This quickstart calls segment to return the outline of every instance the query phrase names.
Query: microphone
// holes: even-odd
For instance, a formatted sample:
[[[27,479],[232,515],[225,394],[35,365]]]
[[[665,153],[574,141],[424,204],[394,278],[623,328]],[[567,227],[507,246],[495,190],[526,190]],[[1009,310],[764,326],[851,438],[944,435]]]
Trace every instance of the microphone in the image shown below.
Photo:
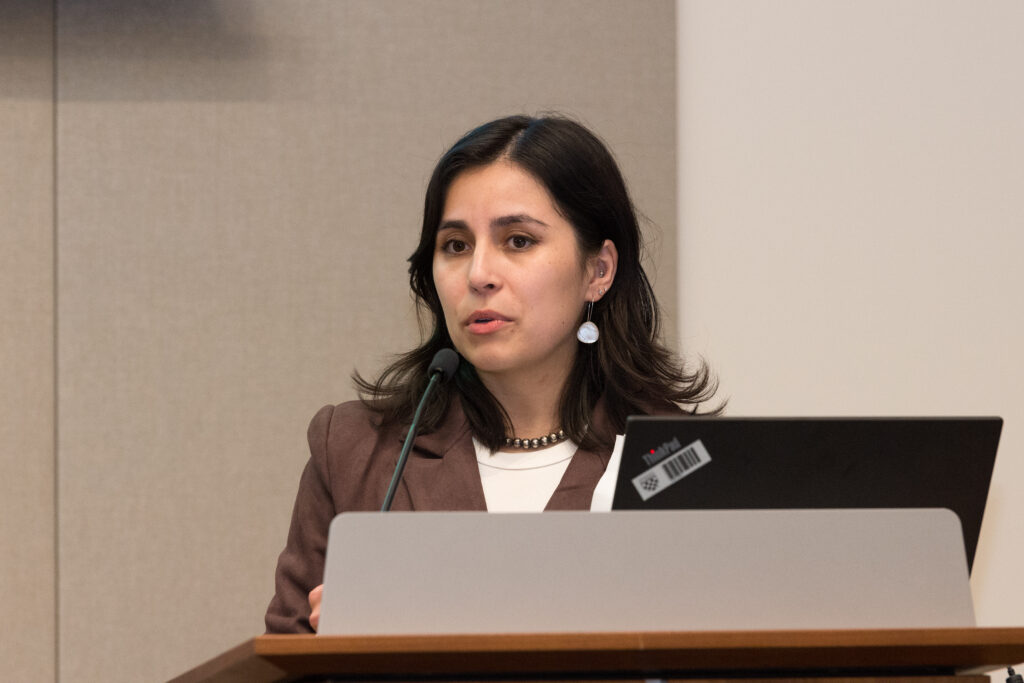
[[[428,373],[432,378],[439,371],[442,375],[441,381],[449,381],[458,368],[460,361],[458,354],[450,348],[443,348],[436,353],[433,358],[429,367]],[[427,391],[431,391],[429,385]]]
[[[460,360],[458,355],[451,348],[443,348],[434,355],[428,369],[429,381],[416,410],[400,454],[395,470],[384,499],[380,512],[386,512],[390,510],[398,484],[401,479],[412,444],[417,432],[421,415],[429,397],[437,384],[450,380],[458,368]]]

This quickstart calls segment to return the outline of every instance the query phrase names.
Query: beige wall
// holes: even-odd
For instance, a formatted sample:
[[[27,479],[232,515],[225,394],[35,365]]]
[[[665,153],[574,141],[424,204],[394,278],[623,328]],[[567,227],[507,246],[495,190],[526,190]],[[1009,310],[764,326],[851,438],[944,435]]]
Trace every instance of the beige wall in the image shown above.
[[[53,77],[53,3],[23,0],[0,3],[0,600],[7,623],[0,641],[1,676],[43,681],[53,680],[55,668],[55,613],[54,408],[54,350]]]
[[[685,343],[704,349],[720,372],[732,414],[998,414],[1006,419],[972,580],[978,622],[984,625],[1020,625],[1024,620],[1024,495],[1024,318],[1022,314],[1024,231],[1024,44],[1020,39],[1024,5],[1014,0],[966,3],[949,0],[740,3],[682,0],[679,7],[680,197],[680,297]]]
[[[388,354],[406,349],[415,333],[403,259],[413,248],[426,178],[441,151],[470,126],[497,115],[558,109],[578,117],[602,134],[617,153],[656,238],[656,283],[668,312],[675,311],[675,6],[671,0],[624,4],[612,1],[390,2],[359,0],[288,3],[242,0],[164,2],[132,0],[46,3],[26,1],[0,4],[0,127],[2,220],[2,453],[3,605],[19,617],[19,638],[0,644],[6,677],[84,682],[164,679],[259,632],[305,451],[305,424],[319,405],[352,397],[348,376],[354,366],[372,373]]]

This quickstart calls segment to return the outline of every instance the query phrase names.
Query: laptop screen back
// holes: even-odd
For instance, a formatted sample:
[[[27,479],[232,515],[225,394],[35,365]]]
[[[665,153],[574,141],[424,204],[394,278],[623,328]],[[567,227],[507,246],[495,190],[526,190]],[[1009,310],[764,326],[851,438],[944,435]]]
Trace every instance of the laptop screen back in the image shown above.
[[[1001,418],[772,418],[646,417],[629,417],[612,509],[683,509],[948,508],[957,514],[962,524],[969,569],[973,563],[1001,428]]]

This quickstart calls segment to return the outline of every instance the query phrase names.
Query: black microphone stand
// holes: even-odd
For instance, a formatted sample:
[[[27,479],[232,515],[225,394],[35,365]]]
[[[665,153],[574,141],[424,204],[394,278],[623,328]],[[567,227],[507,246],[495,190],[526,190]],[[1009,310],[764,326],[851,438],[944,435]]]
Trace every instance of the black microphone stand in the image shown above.
[[[430,379],[416,410],[397,463],[393,476],[386,493],[381,512],[386,512],[390,510],[394,496],[403,473],[410,450],[417,432],[422,412],[430,396],[437,384],[451,377],[458,365],[459,359],[456,353],[450,349],[442,349],[436,353],[430,366]]]

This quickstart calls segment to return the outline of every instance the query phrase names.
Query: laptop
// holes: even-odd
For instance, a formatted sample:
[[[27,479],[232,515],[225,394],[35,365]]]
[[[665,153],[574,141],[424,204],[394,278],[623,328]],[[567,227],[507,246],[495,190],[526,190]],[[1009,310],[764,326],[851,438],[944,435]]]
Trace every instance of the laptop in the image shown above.
[[[997,417],[825,418],[660,417],[635,416],[628,418],[612,510],[708,510],[896,508],[946,508],[956,513],[962,527],[969,572],[973,563],[1003,420]]]

